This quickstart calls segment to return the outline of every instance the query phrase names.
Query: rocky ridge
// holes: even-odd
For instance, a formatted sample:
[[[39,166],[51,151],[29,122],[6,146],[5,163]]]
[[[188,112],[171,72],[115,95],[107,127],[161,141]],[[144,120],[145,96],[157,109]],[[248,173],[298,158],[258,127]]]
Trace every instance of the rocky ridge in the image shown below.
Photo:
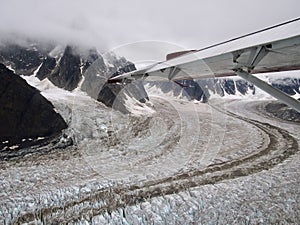
[[[256,89],[254,85],[242,79],[236,78],[210,78],[212,79],[190,80],[179,80],[175,82],[168,81],[162,82],[146,82],[149,88],[154,87],[160,90],[164,93],[172,93],[176,97],[184,97],[190,100],[196,100],[200,101],[205,102],[212,96],[217,96],[221,97],[238,95],[239,96],[252,95],[256,95]],[[286,77],[282,78],[270,79],[266,81],[272,85],[272,86],[292,96],[295,95],[300,94],[300,78]]]
[[[14,149],[27,144],[35,139],[41,139],[58,134],[67,127],[67,125],[61,116],[55,112],[54,107],[49,101],[40,94],[38,90],[30,86],[20,77],[7,68],[2,64],[0,64],[0,125],[0,150],[5,150],[6,146],[10,146],[9,149]]]
[[[114,54],[110,52],[103,55],[98,53],[96,49],[92,48],[84,51],[74,46],[41,46],[37,44],[32,44],[28,46],[24,46],[13,44],[8,44],[0,48],[0,62],[13,69],[18,75],[31,75],[35,73],[36,77],[41,80],[48,79],[56,86],[69,91],[79,88],[95,99],[103,103],[108,107],[112,107],[124,113],[129,112],[126,106],[126,102],[129,98],[133,98],[139,102],[146,102],[148,98],[147,94],[141,82],[136,82],[131,84],[124,89],[125,84],[119,83],[108,84],[107,80],[111,77],[122,73],[131,71],[136,69],[133,63],[129,62],[123,57],[118,57]]]

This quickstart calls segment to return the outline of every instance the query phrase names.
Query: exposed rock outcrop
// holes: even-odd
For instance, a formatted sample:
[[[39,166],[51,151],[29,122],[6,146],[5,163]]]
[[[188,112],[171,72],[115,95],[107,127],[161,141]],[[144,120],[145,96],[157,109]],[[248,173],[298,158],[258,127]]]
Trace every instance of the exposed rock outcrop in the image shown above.
[[[15,44],[8,44],[5,46],[0,48],[0,62],[6,65],[6,66],[10,66],[14,69],[17,74],[30,75],[37,69],[42,62],[45,56],[45,52],[42,50],[38,50],[36,46],[32,45],[27,47],[25,47]]]
[[[300,123],[300,113],[296,111],[288,106],[282,103],[278,102],[271,102],[273,103],[268,103],[266,106],[266,111],[279,118],[285,120]]]
[[[277,79],[272,82],[272,86],[279,89],[280,90],[290,95],[300,94],[300,78],[280,78],[282,79]]]
[[[239,95],[254,94],[255,90],[254,86],[250,83],[244,80],[225,78],[227,79],[212,79],[190,80],[179,80],[175,82],[171,81],[163,82],[149,82],[147,83],[149,87],[155,86],[163,92],[166,93],[172,92],[175,97],[179,96],[187,98],[189,100],[196,100],[204,102],[207,102],[212,94],[217,95],[222,97],[226,95]]]
[[[147,101],[148,97],[142,82],[127,82],[126,85],[119,83],[108,84],[107,81],[110,77],[134,70],[136,69],[133,63],[129,62],[123,57],[118,57],[113,53],[106,53],[105,56],[100,55],[94,47],[88,50],[79,49],[73,46],[52,46],[42,47],[36,44],[26,47],[12,44],[0,48],[0,62],[12,67],[18,74],[31,75],[35,70],[36,76],[41,80],[48,78],[52,83],[58,87],[71,91],[78,87],[92,97],[105,104],[106,106],[111,107],[125,113],[128,112],[125,104],[128,98],[133,98],[143,103]]]
[[[43,60],[41,66],[37,72],[36,76],[41,80],[42,80],[50,76],[56,65],[56,59],[50,56],[46,56]]]
[[[67,125],[60,115],[54,111],[54,106],[40,94],[38,90],[30,86],[20,77],[7,68],[2,64],[0,64],[0,125],[0,150],[6,145],[22,144],[22,140],[30,138],[31,139],[42,137],[51,136],[59,133],[68,126]]]
[[[74,52],[74,51],[71,46],[67,46],[62,57],[50,75],[39,75],[42,77],[47,76],[50,81],[57,86],[61,88],[63,88],[67,90],[74,90],[78,85],[78,84],[82,77],[81,70],[80,68],[81,64],[80,56]]]
[[[119,58],[112,54],[108,54],[106,60],[108,60],[109,67],[106,65],[102,56],[94,57],[95,61],[91,63],[84,74],[85,79],[81,87],[82,90],[86,92],[92,97],[105,104],[106,106],[111,107],[124,113],[128,113],[129,112],[126,107],[126,102],[127,98],[133,98],[143,103],[149,100],[147,93],[144,87],[142,82],[133,82],[128,81],[123,83],[107,83],[107,80],[112,77],[128,72],[132,71],[136,69],[134,64],[128,61],[124,57]]]
[[[179,96],[187,98],[189,100],[196,100],[206,102],[207,100],[207,95],[202,89],[199,84],[193,80],[176,80],[178,81],[173,81],[153,82],[147,82],[148,86],[152,87],[155,86],[163,92],[166,93],[173,93],[174,96]]]

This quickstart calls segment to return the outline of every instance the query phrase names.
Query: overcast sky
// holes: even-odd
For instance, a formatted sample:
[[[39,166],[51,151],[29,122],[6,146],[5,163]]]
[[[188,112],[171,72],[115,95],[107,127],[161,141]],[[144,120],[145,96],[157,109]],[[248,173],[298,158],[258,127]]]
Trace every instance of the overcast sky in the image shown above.
[[[0,39],[11,38],[12,34],[16,34],[20,37],[26,37],[63,43],[73,43],[89,46],[97,46],[100,51],[104,51],[128,44],[147,41],[151,43],[167,43],[164,51],[169,51],[174,46],[179,46],[183,48],[194,49],[200,48],[279,23],[295,18],[300,16],[300,0],[187,0],[183,1],[165,0],[80,0],[0,0]],[[151,44],[147,47],[151,50]]]

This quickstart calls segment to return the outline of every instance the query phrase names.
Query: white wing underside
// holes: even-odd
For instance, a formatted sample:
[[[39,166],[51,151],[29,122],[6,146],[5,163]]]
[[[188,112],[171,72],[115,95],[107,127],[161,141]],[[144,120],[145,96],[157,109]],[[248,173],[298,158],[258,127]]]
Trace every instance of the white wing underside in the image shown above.
[[[176,58],[155,64],[146,68],[134,71],[111,78],[111,80],[128,78],[133,79],[147,78],[147,80],[155,80],[166,79],[170,80],[185,79],[195,79],[217,77],[233,76],[237,75],[241,76],[241,73],[254,74],[269,72],[296,70],[300,69],[300,17],[292,22],[259,32],[239,38],[233,41],[224,42],[224,43],[200,50],[185,54]],[[300,103],[296,100],[297,107],[291,106],[300,112]],[[289,105],[292,105],[281,98],[277,96],[275,96]],[[264,87],[259,87],[269,93]],[[248,79],[244,75],[243,79]],[[254,85],[261,86],[257,85],[254,80]]]

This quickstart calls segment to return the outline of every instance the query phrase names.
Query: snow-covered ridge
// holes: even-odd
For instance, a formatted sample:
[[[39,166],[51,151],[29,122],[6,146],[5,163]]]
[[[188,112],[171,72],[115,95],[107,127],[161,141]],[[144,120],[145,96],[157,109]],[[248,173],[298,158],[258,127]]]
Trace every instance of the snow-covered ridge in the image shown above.
[[[192,81],[164,82],[148,82],[145,87],[149,94],[155,94],[171,96],[177,98],[182,99],[206,101],[210,99],[218,98],[237,99],[256,99],[258,100],[275,99],[265,92],[254,86],[250,83],[238,77],[227,77],[229,78],[209,79],[205,79]],[[297,99],[300,97],[300,71],[292,71],[290,72],[285,72],[259,75],[259,78]]]

